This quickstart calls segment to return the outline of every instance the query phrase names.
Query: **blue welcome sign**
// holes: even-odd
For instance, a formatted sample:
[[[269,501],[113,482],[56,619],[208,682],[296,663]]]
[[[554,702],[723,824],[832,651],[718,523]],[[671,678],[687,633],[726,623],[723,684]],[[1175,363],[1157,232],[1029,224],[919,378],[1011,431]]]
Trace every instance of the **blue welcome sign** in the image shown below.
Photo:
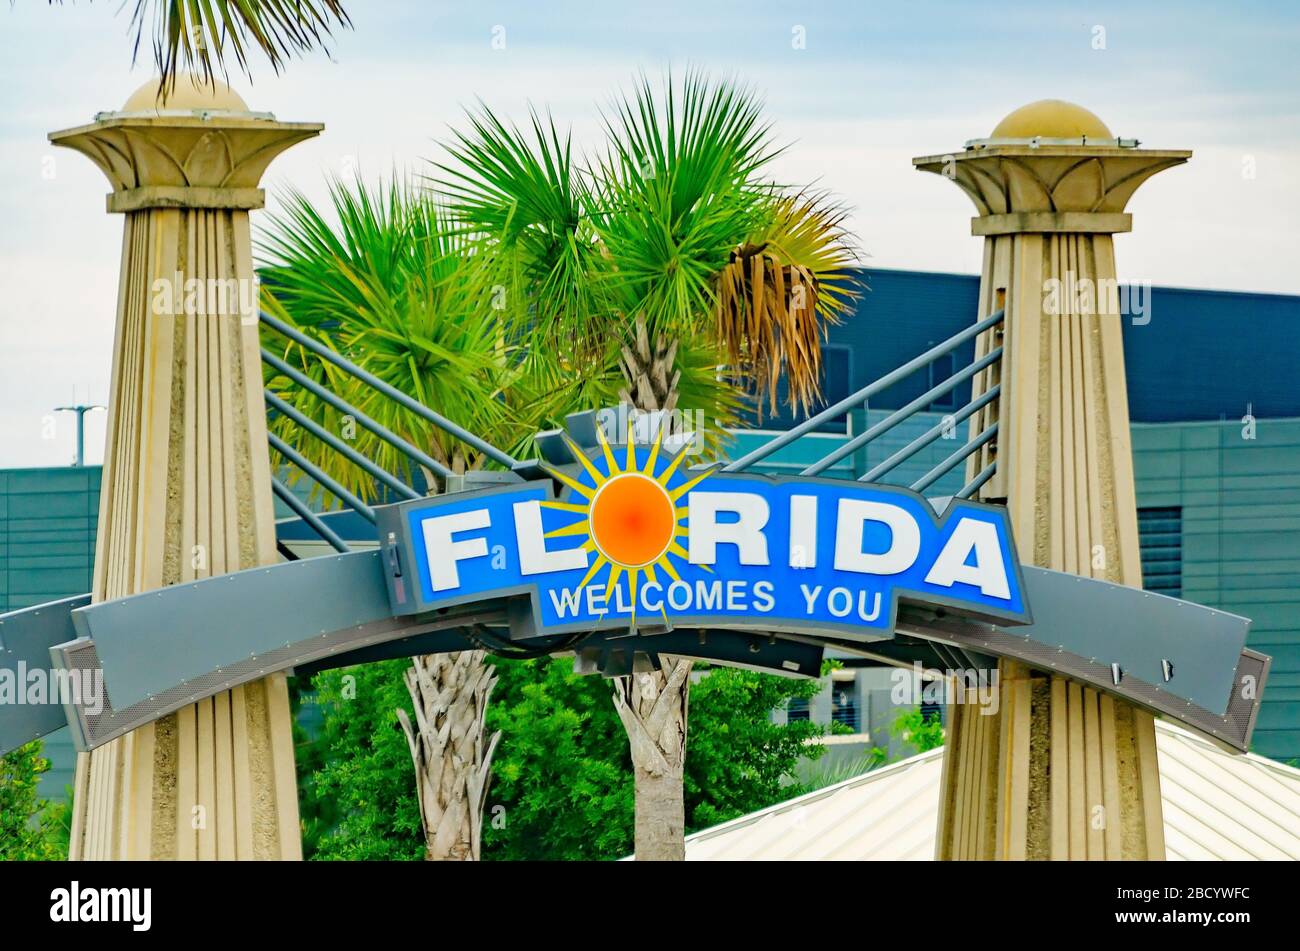
[[[904,489],[827,479],[775,477],[684,468],[684,455],[666,455],[658,445],[609,447],[605,442],[590,458],[574,446],[576,465],[549,470],[553,479],[507,484],[403,503],[381,510],[381,538],[387,538],[390,594],[397,613],[414,613],[515,594],[531,596],[533,633],[548,634],[616,627],[744,627],[788,631],[836,630],[883,638],[892,630],[899,599],[940,606],[965,614],[1014,623],[1031,620],[1005,509],[956,499],[940,517],[923,497]]]

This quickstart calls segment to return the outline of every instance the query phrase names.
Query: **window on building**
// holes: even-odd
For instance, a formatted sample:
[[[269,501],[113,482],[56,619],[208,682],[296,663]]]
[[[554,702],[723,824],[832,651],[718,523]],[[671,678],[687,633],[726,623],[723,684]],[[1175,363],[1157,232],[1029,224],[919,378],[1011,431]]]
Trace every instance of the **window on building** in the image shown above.
[[[855,699],[854,685],[853,681],[834,681],[832,686],[831,701],[831,718],[833,722],[838,723],[849,728],[854,732],[860,732],[860,715]]]
[[[929,364],[929,388],[933,388],[951,377],[954,372],[954,354],[948,353],[939,357]],[[936,410],[956,408],[956,391],[959,387],[955,388],[941,395],[933,401],[930,408]]]
[[[928,720],[934,717],[942,718],[943,712],[943,704],[932,702],[922,702],[920,705],[920,711],[923,719]]]
[[[852,391],[851,374],[851,351],[848,347],[836,345],[825,345],[822,350],[823,366],[820,384],[821,388],[821,400],[812,406],[811,415],[848,397]],[[823,424],[819,427],[819,431],[834,432],[844,432],[846,427],[845,418],[841,417]]]
[[[1175,597],[1182,597],[1182,509],[1178,506],[1163,507],[1144,507],[1138,509],[1138,521],[1144,589]]]
[[[787,721],[792,722],[810,719],[810,705],[808,700],[796,698],[788,701],[787,714]]]

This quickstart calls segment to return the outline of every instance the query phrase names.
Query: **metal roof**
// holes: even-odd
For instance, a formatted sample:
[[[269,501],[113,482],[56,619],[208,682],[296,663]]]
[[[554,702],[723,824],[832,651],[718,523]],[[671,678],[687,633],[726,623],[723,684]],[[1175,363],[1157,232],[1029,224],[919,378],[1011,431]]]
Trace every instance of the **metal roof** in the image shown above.
[[[694,834],[686,838],[686,860],[928,860],[933,858],[943,749],[937,749]],[[1300,771],[1254,754],[1234,755],[1175,726],[1156,721],[1168,859],[1173,860],[1300,859]]]

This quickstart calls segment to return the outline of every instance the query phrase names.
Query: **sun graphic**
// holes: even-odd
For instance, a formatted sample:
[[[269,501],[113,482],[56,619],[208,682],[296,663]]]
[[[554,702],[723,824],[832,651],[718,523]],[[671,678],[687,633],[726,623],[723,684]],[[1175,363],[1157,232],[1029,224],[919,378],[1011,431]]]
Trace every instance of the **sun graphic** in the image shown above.
[[[597,437],[605,464],[604,472],[567,436],[563,437],[570,451],[594,484],[589,485],[547,465],[546,471],[586,501],[545,501],[543,507],[586,516],[570,524],[546,533],[545,538],[583,536],[582,550],[596,555],[577,590],[584,588],[603,568],[609,567],[608,590],[612,591],[626,571],[628,575],[634,623],[640,581],[657,582],[657,569],[676,582],[681,580],[672,558],[688,560],[688,553],[677,540],[687,536],[688,507],[678,505],[679,500],[713,471],[712,467],[672,484],[686,453],[679,452],[656,474],[661,448],[662,430],[647,452],[644,465],[638,467],[636,449],[630,426],[625,459],[621,467],[602,430],[597,426]]]

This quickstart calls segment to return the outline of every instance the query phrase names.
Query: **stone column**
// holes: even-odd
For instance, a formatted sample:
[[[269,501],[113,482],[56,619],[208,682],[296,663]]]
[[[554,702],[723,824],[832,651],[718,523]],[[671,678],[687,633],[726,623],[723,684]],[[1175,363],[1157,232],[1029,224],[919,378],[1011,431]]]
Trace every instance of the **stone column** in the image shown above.
[[[979,318],[1005,306],[1006,321],[977,341],[977,357],[1001,344],[1004,358],[975,381],[975,396],[1000,381],[1001,396],[971,420],[972,435],[999,420],[999,437],[970,461],[970,477],[996,458],[997,474],[980,492],[982,498],[1007,504],[1021,557],[1032,564],[1133,586],[1142,584],[1119,303],[1112,235],[1132,228],[1125,206],[1136,189],[1156,172],[1186,162],[1191,152],[1140,150],[1135,141],[1116,139],[1096,115],[1066,102],[1043,101],[1018,109],[1001,122],[990,138],[971,142],[960,153],[914,158],[914,166],[953,180],[977,206],[971,233],[985,237]],[[1001,663],[997,710],[957,704],[950,706],[937,851],[939,859],[1162,859],[1166,856],[1153,716],[1123,701],[1057,675],[1005,661]]]
[[[156,81],[144,85],[118,113],[100,113],[92,124],[51,134],[50,141],[87,155],[110,179],[107,210],[125,215],[107,436],[92,595],[99,601],[276,561],[276,553],[248,213],[265,202],[258,181],[273,158],[293,144],[318,134],[322,125],[278,122],[268,114],[253,113],[224,83],[202,89],[183,76],[164,101]],[[291,723],[285,677],[279,673],[182,709],[78,758],[71,849],[72,859],[298,859],[301,855]]]

